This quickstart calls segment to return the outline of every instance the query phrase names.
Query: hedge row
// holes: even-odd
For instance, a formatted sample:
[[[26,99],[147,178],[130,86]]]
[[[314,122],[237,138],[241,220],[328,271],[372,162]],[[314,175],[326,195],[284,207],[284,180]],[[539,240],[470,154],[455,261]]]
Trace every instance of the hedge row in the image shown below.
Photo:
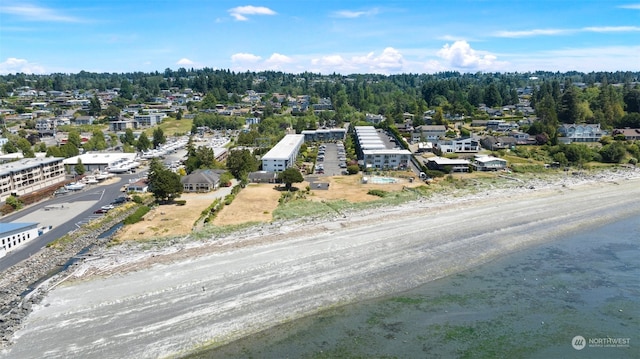
[[[141,221],[144,215],[150,211],[150,207],[146,206],[140,206],[134,213],[125,218],[123,222],[125,225],[132,224],[136,223]]]

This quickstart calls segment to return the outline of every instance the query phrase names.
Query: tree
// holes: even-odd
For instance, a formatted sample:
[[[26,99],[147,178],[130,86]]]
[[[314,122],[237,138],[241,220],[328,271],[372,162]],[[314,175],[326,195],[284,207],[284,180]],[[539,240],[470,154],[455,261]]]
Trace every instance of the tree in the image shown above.
[[[284,183],[287,190],[291,189],[293,183],[299,183],[305,181],[300,171],[295,168],[291,167],[286,169],[278,174],[278,179]]]
[[[624,157],[626,153],[625,146],[620,142],[613,142],[602,147],[599,152],[602,157],[602,162],[613,163],[619,163]]]
[[[142,132],[139,137],[136,144],[136,147],[140,152],[148,150],[151,146],[151,143],[148,138],[144,132]]]
[[[90,100],[89,108],[88,113],[91,116],[99,116],[102,110],[100,101],[95,94]]]
[[[104,115],[111,119],[117,119],[120,114],[120,109],[117,107],[113,105],[109,105],[104,111]]]
[[[82,144],[81,138],[79,134],[76,130],[70,130],[68,134],[67,143],[73,145],[77,149],[81,148]]]
[[[227,168],[232,174],[236,179],[242,179],[247,176],[249,172],[255,172],[258,168],[258,162],[249,149],[243,149],[241,150],[231,150],[229,153],[226,164]]]
[[[77,175],[83,175],[86,171],[86,169],[80,158],[78,158],[78,160],[76,164],[74,166],[74,170]]]
[[[92,150],[99,150],[97,151],[103,150],[107,148],[107,144],[105,139],[104,134],[101,130],[97,129],[93,131],[92,136],[84,145],[84,149],[89,151]]]
[[[152,141],[153,143],[153,147],[156,148],[161,144],[167,143],[166,142],[166,138],[162,129],[158,127],[156,127],[153,131],[153,137]]]
[[[136,141],[135,138],[134,134],[132,129],[128,128],[126,130],[125,128],[125,133],[122,135],[121,136],[120,140],[123,144],[134,145]]]
[[[220,180],[219,178],[220,184],[221,186],[226,187],[230,186],[234,177],[233,176],[230,172],[225,172],[220,175]]]
[[[157,202],[161,203],[166,201],[170,202],[180,197],[183,191],[183,186],[180,180],[180,176],[165,167],[159,160],[154,158],[151,162],[149,169],[148,180],[149,188]]]
[[[580,119],[579,103],[578,98],[575,87],[571,86],[567,89],[566,89],[561,98],[558,113],[557,113],[559,121],[563,123],[573,124],[578,122]]]

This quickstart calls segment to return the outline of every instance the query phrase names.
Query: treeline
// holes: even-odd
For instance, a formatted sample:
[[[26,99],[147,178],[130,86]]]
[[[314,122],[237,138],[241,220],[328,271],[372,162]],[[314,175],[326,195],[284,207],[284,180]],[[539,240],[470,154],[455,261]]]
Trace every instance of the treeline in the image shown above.
[[[517,104],[520,99],[518,89],[532,90],[531,101],[543,123],[534,132],[545,132],[553,139],[553,127],[560,123],[600,123],[606,128],[636,124],[637,118],[626,116],[640,111],[640,72],[597,72],[589,73],[567,72],[489,73],[464,74],[457,72],[445,72],[434,74],[401,74],[397,75],[357,74],[346,76],[336,74],[324,75],[307,72],[295,74],[272,71],[258,72],[236,72],[225,70],[181,68],[175,71],[167,68],[164,72],[104,73],[90,73],[38,75],[15,74],[0,76],[0,99],[23,85],[40,91],[65,90],[91,91],[117,88],[119,95],[112,103],[112,112],[131,103],[148,102],[164,90],[174,89],[183,90],[188,88],[205,95],[199,108],[211,108],[216,104],[230,104],[239,102],[241,96],[250,89],[263,94],[264,118],[274,113],[270,103],[276,100],[272,95],[278,93],[294,96],[309,95],[314,103],[323,98],[330,98],[335,112],[322,120],[338,122],[361,120],[365,113],[381,114],[397,122],[402,121],[404,113],[410,113],[419,118],[427,109],[438,109],[445,113],[481,118],[487,115],[477,111],[478,105],[483,103],[492,108]],[[217,122],[213,127],[230,124],[211,118],[205,121]]]

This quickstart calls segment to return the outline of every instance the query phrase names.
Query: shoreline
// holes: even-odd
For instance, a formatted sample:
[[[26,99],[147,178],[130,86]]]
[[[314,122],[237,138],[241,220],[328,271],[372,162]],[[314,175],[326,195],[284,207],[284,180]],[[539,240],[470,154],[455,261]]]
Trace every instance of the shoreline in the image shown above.
[[[181,355],[209,345],[215,346],[330,307],[398,292],[480,264],[535,244],[550,240],[579,226],[595,226],[625,214],[640,213],[640,205],[631,198],[640,191],[638,170],[627,170],[584,178],[564,177],[558,181],[536,181],[499,189],[500,193],[484,192],[428,198],[401,205],[345,214],[344,218],[300,220],[269,224],[251,228],[213,241],[176,240],[174,245],[143,252],[134,246],[103,248],[90,260],[75,268],[73,281],[60,284],[37,305],[15,336],[14,345],[1,352],[0,356],[26,357],[27,347],[51,357],[136,355],[142,357]],[[79,335],[87,332],[95,333],[85,340]],[[113,318],[104,323],[95,318]],[[35,337],[41,342],[33,348]]]

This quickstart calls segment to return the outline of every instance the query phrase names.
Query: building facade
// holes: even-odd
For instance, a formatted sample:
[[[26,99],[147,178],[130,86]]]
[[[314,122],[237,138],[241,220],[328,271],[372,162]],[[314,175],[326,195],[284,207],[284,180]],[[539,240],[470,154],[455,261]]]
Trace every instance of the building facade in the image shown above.
[[[6,198],[12,195],[18,196],[28,194],[64,182],[65,178],[65,170],[63,162],[64,158],[47,157],[45,158],[29,158],[7,163],[0,165],[0,202],[4,202]]]
[[[39,236],[38,229],[38,223],[0,223],[0,258],[4,257],[8,252],[14,250],[24,244]]]
[[[262,157],[262,170],[270,172],[281,172],[288,168],[292,167],[295,163],[300,148],[304,142],[304,135],[300,135],[288,134]]]
[[[363,163],[365,168],[369,169],[373,168],[377,169],[402,170],[407,168],[411,157],[411,152],[403,149],[382,149],[378,150],[363,150]]]

